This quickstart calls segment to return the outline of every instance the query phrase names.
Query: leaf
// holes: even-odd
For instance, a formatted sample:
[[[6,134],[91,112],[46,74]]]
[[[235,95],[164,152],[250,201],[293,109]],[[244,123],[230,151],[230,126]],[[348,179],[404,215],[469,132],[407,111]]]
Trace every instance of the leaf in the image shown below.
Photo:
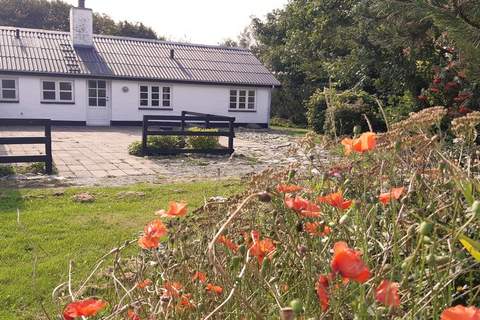
[[[459,181],[458,184],[469,206],[470,205],[471,206],[472,205],[474,201],[473,192],[473,185],[471,182],[463,181]]]
[[[462,234],[461,234],[459,238],[459,240],[467,251],[479,262],[480,262],[480,242],[471,239]]]

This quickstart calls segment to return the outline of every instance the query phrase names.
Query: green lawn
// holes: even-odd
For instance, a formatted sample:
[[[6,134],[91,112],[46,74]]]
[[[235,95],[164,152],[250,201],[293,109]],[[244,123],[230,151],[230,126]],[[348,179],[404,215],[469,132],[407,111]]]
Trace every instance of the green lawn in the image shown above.
[[[78,281],[84,278],[97,259],[112,248],[123,242],[136,236],[146,222],[154,218],[154,211],[165,207],[169,200],[188,201],[190,209],[202,204],[205,197],[231,194],[241,189],[239,181],[207,181],[186,184],[157,185],[138,185],[129,187],[109,188],[68,188],[63,196],[53,196],[54,190],[0,190],[0,319],[46,319],[42,312],[42,302],[50,314],[54,309],[51,298],[52,289],[67,279],[69,260],[75,261],[74,278]],[[80,204],[72,201],[72,196],[77,193],[86,191],[93,193],[97,199],[94,203]],[[146,197],[120,200],[117,194],[122,191],[137,191],[146,192]],[[20,211],[20,225],[17,221],[17,207]]]
[[[270,126],[270,129],[282,132],[282,133],[294,136],[303,136],[310,131],[309,129],[301,128],[286,127],[278,126]]]

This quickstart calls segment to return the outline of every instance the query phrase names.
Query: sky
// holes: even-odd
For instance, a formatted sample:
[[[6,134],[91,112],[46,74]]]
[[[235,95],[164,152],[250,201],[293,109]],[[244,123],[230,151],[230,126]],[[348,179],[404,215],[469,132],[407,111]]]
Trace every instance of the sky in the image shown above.
[[[215,45],[228,38],[236,39],[240,33],[251,21],[250,17],[255,16],[263,19],[267,13],[284,6],[289,0],[86,0],[86,7],[92,9],[96,12],[108,14],[115,20],[127,20],[133,22],[142,22],[146,25],[152,27],[160,36],[164,36],[169,40]],[[73,5],[77,5],[79,0],[66,0]]]

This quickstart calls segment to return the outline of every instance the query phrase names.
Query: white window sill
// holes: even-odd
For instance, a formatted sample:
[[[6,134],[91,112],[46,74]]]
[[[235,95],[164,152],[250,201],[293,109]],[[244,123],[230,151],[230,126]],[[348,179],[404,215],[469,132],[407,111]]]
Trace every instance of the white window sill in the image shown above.
[[[64,105],[71,105],[75,104],[75,101],[42,101],[39,103],[43,104],[47,104]]]
[[[254,113],[258,111],[255,109],[229,109],[228,112],[247,112]]]
[[[142,110],[146,110],[167,111],[173,111],[173,108],[169,107],[168,108],[166,107],[158,108],[160,107],[140,107],[137,109]]]

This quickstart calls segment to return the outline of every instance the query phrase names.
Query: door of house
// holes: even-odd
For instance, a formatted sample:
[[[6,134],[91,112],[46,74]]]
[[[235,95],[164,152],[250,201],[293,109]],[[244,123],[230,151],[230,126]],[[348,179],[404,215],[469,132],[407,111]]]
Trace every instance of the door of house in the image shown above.
[[[87,125],[92,126],[109,126],[111,119],[111,83],[105,80],[88,80],[87,120]]]

